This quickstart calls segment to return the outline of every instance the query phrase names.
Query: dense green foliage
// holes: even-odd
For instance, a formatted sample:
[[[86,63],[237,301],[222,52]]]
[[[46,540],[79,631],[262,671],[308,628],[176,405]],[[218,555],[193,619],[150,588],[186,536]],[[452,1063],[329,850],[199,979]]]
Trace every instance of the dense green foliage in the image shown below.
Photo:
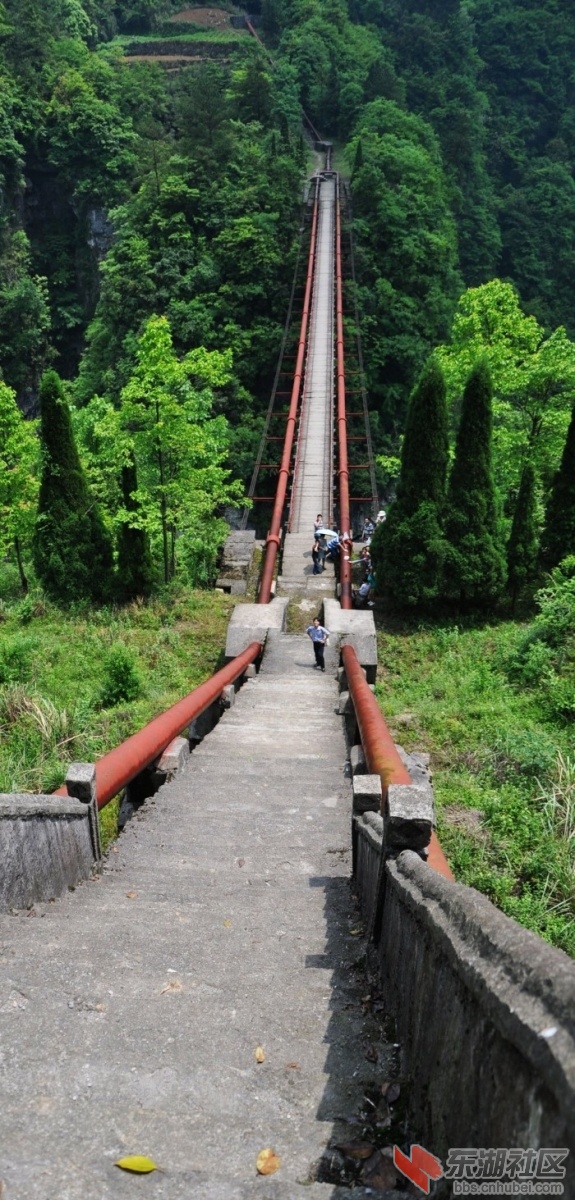
[[[489,369],[485,360],[480,360],[471,373],[464,390],[461,414],[447,496],[444,528],[447,543],[442,590],[445,596],[465,606],[490,608],[503,591],[505,571],[496,506],[492,469],[492,387]]]
[[[437,600],[440,590],[445,549],[441,526],[445,496],[445,485],[449,451],[445,380],[438,364],[433,359],[426,368],[410,400],[401,460],[401,470],[396,499],[389,509],[387,520],[377,527],[372,542],[372,557],[378,580],[395,602],[403,606],[425,606]]]
[[[556,566],[565,556],[575,554],[575,407],[574,407],[561,462],[554,479],[547,509],[545,524],[542,536],[541,554],[544,565],[549,568]]]
[[[508,585],[514,608],[518,597],[532,584],[536,574],[538,547],[538,537],[536,503],[536,481],[534,467],[528,463],[523,470],[512,523],[511,531],[507,546],[507,561]]]
[[[55,371],[51,370],[43,376],[41,389],[41,431],[42,463],[41,480],[33,545],[35,567],[40,580],[50,598],[63,603],[89,598],[96,602],[105,602],[112,594],[112,570],[113,564],[111,540],[103,522],[97,503],[89,491],[75,442],[68,405],[61,382]]]
[[[121,476],[125,515],[118,534],[118,550],[116,596],[122,602],[133,600],[137,597],[146,597],[151,594],[154,584],[154,571],[148,531],[140,526],[141,514],[141,507],[137,500],[138,486],[136,469],[133,462],[128,462],[123,467]]]

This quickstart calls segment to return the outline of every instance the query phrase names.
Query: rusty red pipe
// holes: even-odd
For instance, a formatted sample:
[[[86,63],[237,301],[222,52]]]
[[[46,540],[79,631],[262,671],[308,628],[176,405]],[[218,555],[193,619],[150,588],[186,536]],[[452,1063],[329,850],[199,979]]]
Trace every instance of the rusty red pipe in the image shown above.
[[[384,798],[389,784],[411,784],[411,778],[398,752],[373,693],[368,685],[354,649],[351,645],[344,645],[341,652],[349,689],[354,706],[362,744],[370,773],[381,776]]]
[[[351,531],[347,433],[344,344],[343,325],[343,298],[341,244],[341,219],[338,175],[337,182],[336,219],[336,342],[338,463],[338,480],[340,523],[342,531],[343,552],[340,559],[340,601],[342,609],[352,609],[351,568],[350,558],[353,546]]]
[[[411,777],[400,757],[376,700],[367,683],[353,647],[347,645],[342,648],[342,659],[346,674],[349,689],[353,702],[361,740],[369,772],[380,776],[385,802],[388,785],[393,784],[411,784]],[[454,879],[435,833],[432,833],[427,858],[428,865],[448,879]]]
[[[191,722],[217,700],[226,686],[236,681],[261,653],[262,647],[261,643],[254,641],[245,650],[193,691],[96,762],[96,788],[98,808],[101,809],[144,769],[158,759],[170,742]],[[68,795],[65,786],[57,790],[56,795]]]
[[[283,451],[269,532],[266,541],[262,574],[257,603],[268,604],[271,598],[275,564],[281,539],[281,527],[288,486],[296,427],[298,417],[311,303],[317,231],[319,185],[316,185],[306,283],[296,363],[292,386],[290,404],[287,419]]]

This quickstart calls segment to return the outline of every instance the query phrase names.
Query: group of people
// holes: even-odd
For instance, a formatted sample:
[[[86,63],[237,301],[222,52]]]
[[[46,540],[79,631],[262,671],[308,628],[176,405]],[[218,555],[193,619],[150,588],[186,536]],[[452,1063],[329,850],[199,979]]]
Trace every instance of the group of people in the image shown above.
[[[375,524],[369,517],[365,517],[359,539],[364,543],[359,558],[349,560],[354,564],[360,564],[361,581],[358,586],[352,589],[353,605],[358,608],[371,607],[373,603],[372,594],[375,584],[375,578],[369,548],[375,528],[386,519],[385,509],[378,512]],[[325,561],[334,562],[336,577],[339,577],[339,567],[342,548],[342,535],[334,530],[326,529],[322,514],[319,512],[314,523],[314,537],[312,549],[313,575],[321,574],[325,568]]]
[[[352,600],[355,608],[373,607],[372,593],[375,586],[375,577],[369,548],[376,526],[386,520],[385,509],[378,512],[375,524],[369,517],[365,517],[359,539],[364,543],[358,559],[351,558],[351,564],[360,564],[361,581],[357,587],[352,588]],[[327,529],[324,524],[323,515],[319,512],[314,523],[314,537],[312,549],[313,575],[320,574],[324,570],[326,560],[333,560],[337,577],[339,574],[339,565],[342,548],[342,535],[334,530]],[[316,668],[325,671],[324,655],[330,632],[321,623],[319,617],[315,617],[306,631],[312,642]]]

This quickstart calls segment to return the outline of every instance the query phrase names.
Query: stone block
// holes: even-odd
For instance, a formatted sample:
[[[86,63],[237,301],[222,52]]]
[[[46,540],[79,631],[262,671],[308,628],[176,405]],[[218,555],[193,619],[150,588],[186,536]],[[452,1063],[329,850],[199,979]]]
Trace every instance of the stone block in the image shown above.
[[[0,910],[28,907],[34,903],[53,899],[92,874],[95,862],[92,826],[90,816],[90,804],[69,796],[53,795],[5,794],[0,796]]]
[[[355,745],[351,747],[350,754],[350,759],[351,771],[353,776],[367,774],[367,766],[364,751],[362,745]]]
[[[236,697],[235,685],[231,684],[223,688],[221,698],[222,704],[225,709],[229,709],[234,705]]]
[[[368,812],[381,813],[383,795],[380,775],[364,774],[358,774],[353,779],[353,813],[362,814]]]
[[[225,653],[228,659],[233,658],[240,654],[254,641],[259,641],[264,644],[269,630],[283,631],[285,627],[285,613],[289,601],[288,597],[275,598],[268,604],[238,604],[233,613],[228,626]]]
[[[340,647],[346,644],[352,645],[360,663],[365,669],[368,682],[374,684],[377,670],[377,640],[373,612],[366,610],[342,610],[338,600],[325,598],[323,608],[323,623],[339,642]]]
[[[157,764],[157,769],[169,776],[173,775],[184,767],[189,757],[190,753],[189,741],[183,737],[176,737],[167,746]]]
[[[90,827],[95,861],[100,861],[101,857],[100,828],[99,824],[95,764],[91,763],[76,763],[70,764],[65,781],[68,795],[77,799],[88,806]]]
[[[257,677],[257,669],[254,663],[252,663],[247,666],[242,678],[246,680],[252,679]]]
[[[393,853],[406,849],[421,851],[429,844],[434,822],[434,812],[433,795],[431,788],[399,784],[390,784],[388,788],[387,800],[385,808],[385,836],[387,850]]]
[[[338,714],[343,715],[354,714],[354,708],[350,693],[347,691],[342,691],[339,696]]]

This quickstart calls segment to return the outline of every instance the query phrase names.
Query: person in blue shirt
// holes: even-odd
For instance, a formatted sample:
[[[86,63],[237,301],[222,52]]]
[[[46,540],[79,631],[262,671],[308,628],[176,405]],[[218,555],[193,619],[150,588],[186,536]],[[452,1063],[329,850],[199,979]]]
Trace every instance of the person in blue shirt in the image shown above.
[[[315,665],[323,671],[325,671],[324,654],[329,635],[329,631],[321,625],[318,617],[313,619],[313,624],[308,627],[306,632],[312,641],[315,657]]]

